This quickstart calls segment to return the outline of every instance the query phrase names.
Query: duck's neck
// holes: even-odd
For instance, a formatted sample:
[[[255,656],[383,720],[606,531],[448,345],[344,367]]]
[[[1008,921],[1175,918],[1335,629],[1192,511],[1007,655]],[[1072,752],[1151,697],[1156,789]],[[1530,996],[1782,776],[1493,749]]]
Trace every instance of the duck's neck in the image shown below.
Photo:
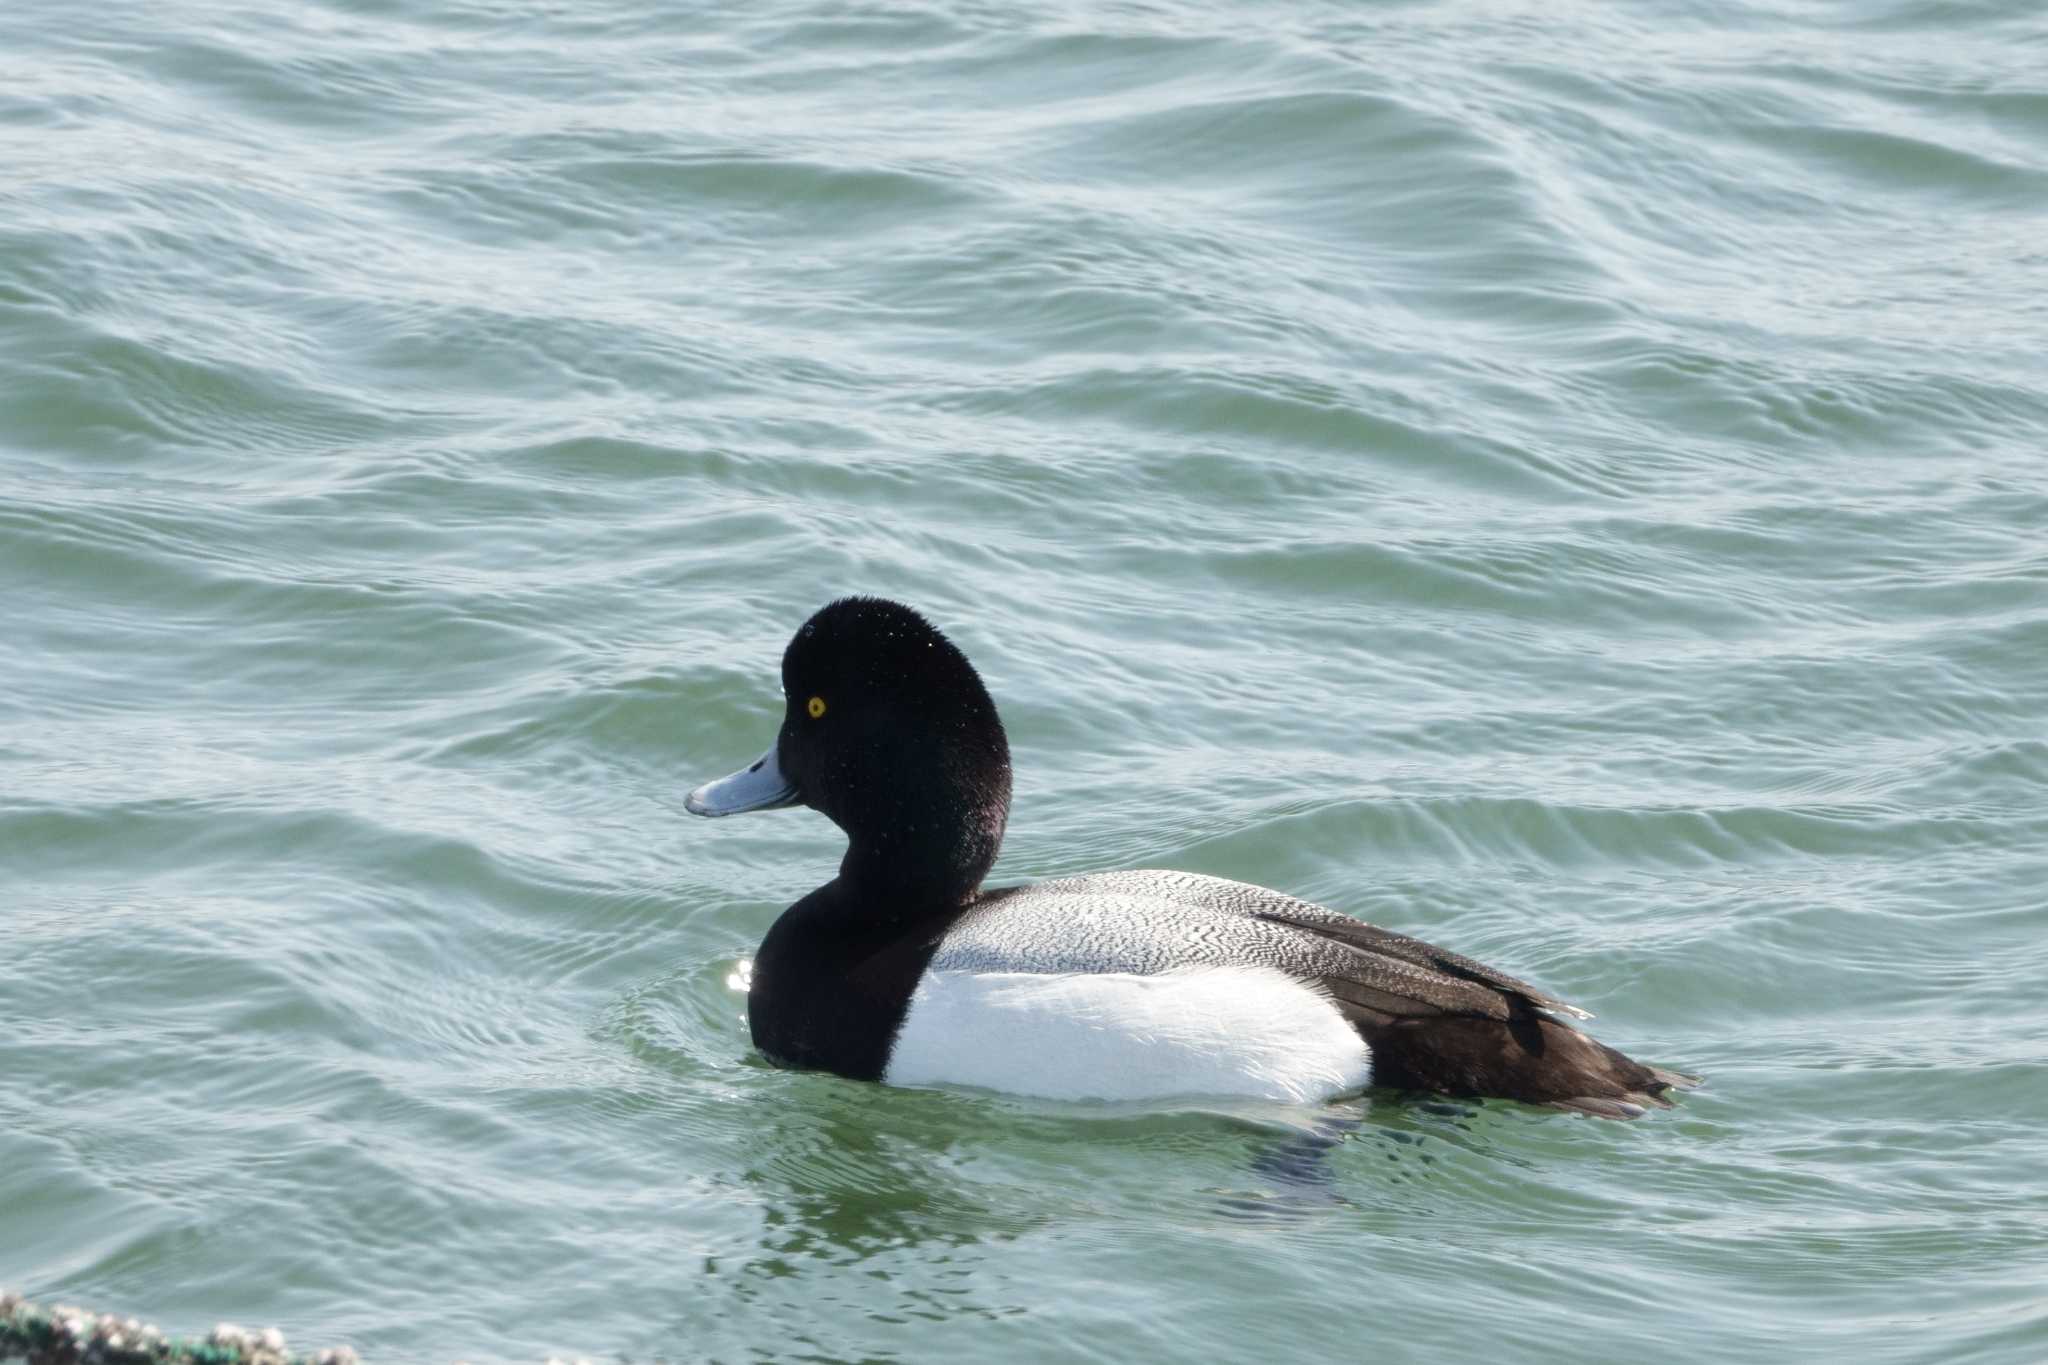
[[[1007,802],[969,803],[949,808],[893,813],[891,818],[860,821],[858,828],[848,829],[849,845],[840,868],[840,882],[870,906],[900,908],[902,917],[911,918],[937,910],[957,908],[973,899],[999,852],[1007,815]]]

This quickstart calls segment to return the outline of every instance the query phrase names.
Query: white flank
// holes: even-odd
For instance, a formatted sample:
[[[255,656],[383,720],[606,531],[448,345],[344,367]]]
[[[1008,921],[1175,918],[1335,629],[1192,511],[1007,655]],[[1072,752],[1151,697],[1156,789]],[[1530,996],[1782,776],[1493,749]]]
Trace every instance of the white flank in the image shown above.
[[[1371,1051],[1325,995],[1282,972],[1266,968],[1191,968],[1155,975],[928,972],[919,984],[885,1070],[884,1082],[899,1086],[966,1085],[1050,1099],[1148,1100],[1182,1096],[1225,1096],[1309,1103],[1359,1091],[1371,1081]]]

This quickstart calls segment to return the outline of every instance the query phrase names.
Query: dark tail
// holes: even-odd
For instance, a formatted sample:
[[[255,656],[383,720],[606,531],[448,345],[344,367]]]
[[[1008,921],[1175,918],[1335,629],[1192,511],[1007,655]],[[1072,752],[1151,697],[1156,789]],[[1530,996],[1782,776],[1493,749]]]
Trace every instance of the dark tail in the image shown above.
[[[1617,1119],[1639,1117],[1651,1107],[1670,1108],[1672,1092],[1697,1088],[1700,1078],[1641,1064],[1553,1017],[1522,1009],[1507,1021],[1468,1016],[1441,1016],[1395,1020],[1366,1039],[1373,1049],[1374,1084],[1462,1097],[1500,1097]]]

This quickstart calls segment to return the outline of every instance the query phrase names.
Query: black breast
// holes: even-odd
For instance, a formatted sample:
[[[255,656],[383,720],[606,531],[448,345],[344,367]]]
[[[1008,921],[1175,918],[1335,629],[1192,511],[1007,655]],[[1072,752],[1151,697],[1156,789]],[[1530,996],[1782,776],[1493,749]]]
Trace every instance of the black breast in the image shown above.
[[[825,1070],[854,1079],[881,1080],[912,995],[944,933],[960,912],[954,910],[906,919],[880,914],[871,906],[847,904],[842,882],[834,879],[785,911],[767,934],[756,957],[749,999],[749,1020],[754,1044],[763,1054],[781,1065]]]

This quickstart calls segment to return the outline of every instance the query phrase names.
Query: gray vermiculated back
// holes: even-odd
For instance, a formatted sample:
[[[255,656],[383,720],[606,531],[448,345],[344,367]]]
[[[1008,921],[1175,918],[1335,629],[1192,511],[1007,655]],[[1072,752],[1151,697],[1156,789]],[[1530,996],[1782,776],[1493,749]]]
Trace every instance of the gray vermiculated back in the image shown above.
[[[1370,928],[1319,906],[1250,884],[1168,870],[1148,869],[1085,874],[990,892],[952,927],[930,966],[936,970],[1157,973],[1187,968],[1256,964],[1309,981],[1327,977],[1353,980],[1420,1005],[1505,1019],[1510,1011],[1497,991],[1413,959],[1376,952],[1302,926],[1325,926],[1337,932]],[[1497,973],[1492,980],[1541,1004],[1557,1003]]]

